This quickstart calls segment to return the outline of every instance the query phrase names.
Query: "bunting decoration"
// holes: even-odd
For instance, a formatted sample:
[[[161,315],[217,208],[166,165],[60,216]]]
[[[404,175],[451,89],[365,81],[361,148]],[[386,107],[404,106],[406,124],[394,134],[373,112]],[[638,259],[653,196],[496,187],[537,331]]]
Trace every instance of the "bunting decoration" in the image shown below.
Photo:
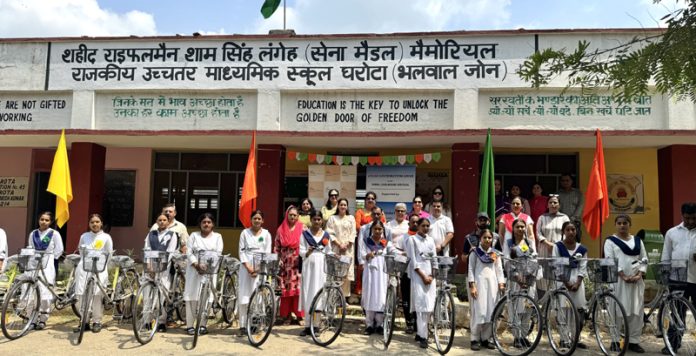
[[[400,165],[439,162],[442,157],[442,152],[435,152],[401,155],[369,156],[328,155],[325,154],[300,152],[289,150],[287,152],[287,159],[298,161],[307,161],[311,164],[342,165],[352,165],[354,166],[359,164],[365,166],[370,165],[374,166],[389,165]]]

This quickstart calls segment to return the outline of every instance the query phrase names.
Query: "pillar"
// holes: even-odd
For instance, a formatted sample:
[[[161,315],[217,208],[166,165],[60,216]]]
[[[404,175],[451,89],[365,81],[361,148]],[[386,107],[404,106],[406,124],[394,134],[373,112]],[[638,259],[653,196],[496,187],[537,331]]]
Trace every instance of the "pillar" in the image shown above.
[[[480,175],[480,151],[479,144],[475,143],[457,143],[452,146],[451,167],[452,174],[451,177],[451,196],[452,217],[455,233],[453,246],[456,255],[461,255],[465,236],[475,228],[474,223],[478,206],[478,199]],[[460,264],[458,267],[458,273],[463,273],[465,267]]]
[[[696,166],[692,163],[696,161],[696,145],[673,145],[658,150],[658,172],[660,211],[660,230],[664,233],[670,228],[678,224],[682,221],[681,216],[681,205],[685,202],[696,202]]]
[[[89,230],[88,221],[88,216],[93,213],[102,213],[102,204],[104,193],[105,147],[92,143],[76,142],[71,145],[69,160],[73,193],[73,201],[69,204],[70,216],[66,247],[66,252],[71,253],[77,248],[81,234]]]
[[[257,189],[258,193],[257,204],[257,208],[264,212],[265,227],[270,231],[275,231],[283,219],[284,196],[285,160],[286,150],[284,146],[278,145],[258,145],[257,152]]]

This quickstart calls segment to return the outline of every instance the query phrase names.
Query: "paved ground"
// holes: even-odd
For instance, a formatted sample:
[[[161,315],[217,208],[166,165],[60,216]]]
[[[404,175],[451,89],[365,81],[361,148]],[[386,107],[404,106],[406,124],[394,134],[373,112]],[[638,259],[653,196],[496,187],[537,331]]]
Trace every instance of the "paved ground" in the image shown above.
[[[10,341],[0,336],[0,353],[4,355],[97,355],[178,355],[182,354],[193,355],[251,354],[292,355],[300,354],[309,355],[347,355],[384,354],[381,339],[376,336],[369,337],[361,335],[362,327],[359,318],[352,318],[348,321],[343,334],[328,348],[319,347],[312,343],[311,337],[301,338],[298,335],[301,330],[299,326],[274,327],[273,332],[266,343],[258,350],[249,345],[247,339],[234,336],[236,328],[224,328],[220,325],[210,326],[211,333],[200,338],[196,349],[190,350],[192,337],[184,334],[183,326],[163,334],[158,333],[150,344],[142,346],[134,339],[130,324],[120,325],[113,321],[109,315],[105,316],[106,326],[99,335],[87,332],[81,345],[75,346],[76,337],[71,331],[77,324],[77,319],[65,310],[50,319],[46,330],[39,332],[31,332],[19,340]],[[398,329],[387,353],[405,355],[425,354],[413,341],[413,336],[405,334]],[[498,355],[497,351],[484,351],[474,352],[469,349],[469,335],[466,329],[457,330],[455,342],[449,355]],[[662,346],[661,341],[653,337],[644,337],[643,346],[650,355],[658,354]],[[575,355],[596,355],[601,354],[593,340],[584,335],[584,343],[590,345],[590,349],[576,352]],[[542,338],[542,343],[533,353],[554,354]],[[433,344],[426,354],[437,355]]]

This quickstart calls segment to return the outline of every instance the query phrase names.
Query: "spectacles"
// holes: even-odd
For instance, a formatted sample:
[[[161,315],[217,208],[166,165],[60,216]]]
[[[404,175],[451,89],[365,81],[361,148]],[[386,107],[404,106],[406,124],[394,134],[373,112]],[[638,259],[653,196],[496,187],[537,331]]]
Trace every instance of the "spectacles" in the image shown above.
[[[374,200],[376,199],[373,197],[366,197],[365,200],[375,201]]]
[[[338,194],[330,194],[329,197],[338,197]]]
[[[405,213],[407,211],[405,210],[395,210],[395,212],[401,213]]]
[[[442,192],[433,192],[433,195],[441,195],[444,193]]]
[[[418,200],[413,202],[414,203],[418,203],[422,204],[422,201]]]
[[[557,194],[549,194],[549,197],[559,197],[559,195]]]

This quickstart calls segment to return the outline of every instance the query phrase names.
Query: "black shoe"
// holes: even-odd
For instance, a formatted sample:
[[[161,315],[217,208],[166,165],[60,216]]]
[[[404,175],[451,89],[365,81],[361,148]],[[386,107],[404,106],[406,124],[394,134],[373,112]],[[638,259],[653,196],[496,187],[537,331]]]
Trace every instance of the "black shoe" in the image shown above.
[[[482,347],[490,350],[494,350],[496,348],[494,344],[494,342],[488,340],[484,340],[480,342]]]
[[[93,333],[99,333],[101,331],[102,327],[101,323],[93,323],[91,327]]]
[[[190,327],[186,329],[186,333],[191,336],[195,334],[195,329],[192,327]]]
[[[635,344],[629,343],[628,347],[628,351],[629,350],[636,353],[645,353],[645,351],[639,344]]]
[[[311,334],[311,332],[310,328],[305,328],[300,332],[299,336],[304,337],[305,337]]]
[[[419,342],[423,339],[417,334],[416,334],[414,339],[415,339],[416,342]]]
[[[661,354],[666,355],[671,355],[670,351],[669,351],[668,347],[664,347],[663,349],[662,347]]]
[[[411,326],[407,326],[405,330],[405,333],[409,335],[414,334],[415,331],[413,327]]]
[[[166,324],[158,324],[157,329],[158,332],[167,332],[167,328]]]
[[[375,333],[380,335],[384,334],[384,328],[381,326],[379,326],[375,328]]]
[[[421,338],[419,342],[419,344],[420,348],[427,349],[428,347],[428,343],[426,339]]]
[[[34,325],[33,329],[39,331],[45,329],[46,325],[45,322],[39,322]]]
[[[374,333],[375,331],[373,327],[370,326],[368,327],[364,330],[363,335],[370,335]]]
[[[208,330],[206,326],[201,326],[199,329],[199,334],[202,335],[206,335],[208,334]]]
[[[478,341],[471,341],[470,349],[474,351],[479,351],[481,348],[480,342]]]
[[[610,351],[615,352],[619,352],[621,351],[621,347],[619,343],[617,342],[612,342],[610,346]]]
[[[581,342],[578,342],[576,346],[577,349],[587,349],[587,345]]]

